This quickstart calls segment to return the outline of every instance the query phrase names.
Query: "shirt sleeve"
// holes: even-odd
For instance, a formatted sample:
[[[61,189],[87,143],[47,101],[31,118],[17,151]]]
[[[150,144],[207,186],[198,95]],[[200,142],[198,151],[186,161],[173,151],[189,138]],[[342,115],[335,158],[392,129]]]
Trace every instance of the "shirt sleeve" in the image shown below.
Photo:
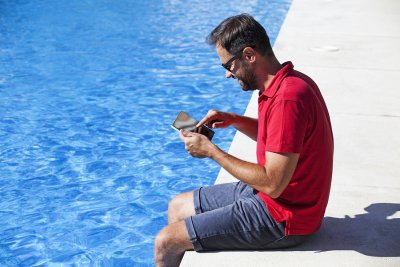
[[[266,128],[267,135],[266,140],[266,151],[280,153],[300,153],[304,142],[307,126],[307,116],[302,105],[298,102],[291,100],[281,100],[273,105],[267,119]]]

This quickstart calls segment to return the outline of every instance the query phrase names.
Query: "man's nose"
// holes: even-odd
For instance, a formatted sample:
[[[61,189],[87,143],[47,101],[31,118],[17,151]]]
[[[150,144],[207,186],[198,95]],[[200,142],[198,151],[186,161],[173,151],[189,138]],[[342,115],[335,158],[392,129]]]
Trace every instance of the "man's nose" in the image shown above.
[[[227,77],[225,78],[229,78],[228,79],[232,77],[233,77],[233,75],[230,71],[226,70],[225,76]]]

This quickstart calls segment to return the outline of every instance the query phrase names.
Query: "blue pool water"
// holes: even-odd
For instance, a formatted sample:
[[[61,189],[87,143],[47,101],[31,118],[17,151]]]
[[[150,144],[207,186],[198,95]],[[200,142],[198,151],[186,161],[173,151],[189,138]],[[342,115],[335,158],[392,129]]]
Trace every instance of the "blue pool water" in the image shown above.
[[[192,159],[186,152],[176,132],[169,127],[179,111],[184,110],[199,119],[211,108],[243,113],[251,94],[242,92],[237,83],[225,79],[223,70],[214,49],[205,43],[204,38],[220,21],[228,16],[244,12],[252,13],[267,29],[274,42],[291,0],[255,1],[231,0],[222,5],[220,1],[205,0],[185,1],[135,1],[121,0],[49,1],[5,0],[0,3],[0,266],[153,266],[153,241],[156,234],[166,223],[167,202],[175,194],[213,183],[220,167],[209,159]],[[216,132],[214,142],[226,151],[235,133],[230,129]]]

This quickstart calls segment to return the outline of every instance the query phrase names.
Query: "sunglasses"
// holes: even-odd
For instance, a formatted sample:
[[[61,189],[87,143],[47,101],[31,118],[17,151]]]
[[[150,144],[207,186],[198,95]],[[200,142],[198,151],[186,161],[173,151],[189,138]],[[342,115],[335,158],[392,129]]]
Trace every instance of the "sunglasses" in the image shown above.
[[[230,59],[225,63],[220,64],[226,69],[226,70],[231,71],[231,68],[234,61],[235,60],[239,58],[241,58],[242,54],[243,54],[243,50],[242,50],[239,52]]]

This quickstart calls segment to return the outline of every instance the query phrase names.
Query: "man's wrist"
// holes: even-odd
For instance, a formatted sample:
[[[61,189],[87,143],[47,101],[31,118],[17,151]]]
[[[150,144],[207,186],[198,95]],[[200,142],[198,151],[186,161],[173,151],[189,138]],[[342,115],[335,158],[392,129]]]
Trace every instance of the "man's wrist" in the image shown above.
[[[240,124],[240,120],[241,116],[237,114],[232,114],[232,123],[231,125],[235,128]]]
[[[220,160],[226,153],[219,148],[219,147],[214,144],[212,144],[212,148],[210,150],[209,158],[210,158],[215,161],[218,162],[219,162],[219,158]]]

